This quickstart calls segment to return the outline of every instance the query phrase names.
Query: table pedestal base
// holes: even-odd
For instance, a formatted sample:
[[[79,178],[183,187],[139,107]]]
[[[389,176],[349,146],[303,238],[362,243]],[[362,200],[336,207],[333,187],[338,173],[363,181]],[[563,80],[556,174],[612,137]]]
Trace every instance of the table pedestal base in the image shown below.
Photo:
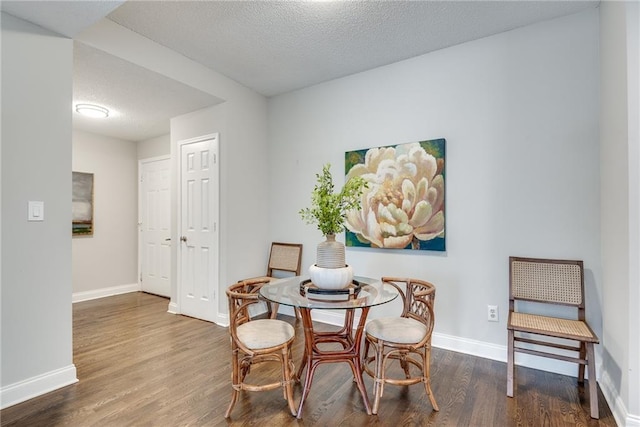
[[[340,330],[333,332],[315,332],[313,327],[310,308],[300,307],[304,330],[305,340],[304,356],[296,377],[301,378],[302,372],[306,367],[306,372],[301,399],[297,413],[297,418],[301,419],[303,406],[311,386],[315,370],[319,364],[345,362],[349,364],[353,373],[354,379],[362,396],[367,413],[371,416],[372,412],[363,379],[360,350],[362,337],[369,307],[359,307],[362,311],[358,325],[354,334],[352,334],[354,319],[355,308],[346,310],[344,326]],[[337,343],[342,346],[342,350],[321,350],[317,345],[323,343]]]

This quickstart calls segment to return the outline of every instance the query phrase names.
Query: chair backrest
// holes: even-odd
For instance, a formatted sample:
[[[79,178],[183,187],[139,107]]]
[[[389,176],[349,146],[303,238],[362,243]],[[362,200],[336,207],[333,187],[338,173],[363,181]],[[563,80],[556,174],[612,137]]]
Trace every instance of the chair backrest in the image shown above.
[[[233,284],[227,288],[226,293],[228,298],[229,308],[230,329],[233,330],[238,326],[251,320],[250,314],[248,308],[250,305],[259,303],[259,289],[264,285],[271,281],[267,278],[260,278],[241,281]]]
[[[293,272],[295,276],[300,276],[301,262],[302,244],[291,243],[272,242],[267,271],[267,276],[273,277],[275,271]]]
[[[583,261],[514,257],[510,257],[510,311],[515,309],[514,301],[521,300],[572,306],[578,308],[580,320],[584,320],[584,284]]]
[[[430,337],[435,322],[434,309],[436,288],[432,283],[417,279],[405,278],[382,277],[382,281],[390,284],[398,290],[403,300],[403,310],[401,317],[411,318],[419,321],[425,324],[428,330],[427,336]],[[405,289],[401,288],[397,283],[405,283]]]

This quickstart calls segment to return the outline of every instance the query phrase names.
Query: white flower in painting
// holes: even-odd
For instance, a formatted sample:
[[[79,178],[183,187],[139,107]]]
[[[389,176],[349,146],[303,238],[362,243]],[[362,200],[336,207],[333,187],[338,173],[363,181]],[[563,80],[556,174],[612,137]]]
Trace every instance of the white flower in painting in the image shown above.
[[[438,164],[435,157],[425,152],[418,142],[391,147],[371,149],[367,151],[364,164],[354,165],[349,172],[346,179],[359,175],[369,183],[362,196],[361,210],[353,210],[347,213],[346,224],[347,229],[374,246],[388,248],[404,248],[417,240],[428,241],[444,233],[444,180],[438,169]]]

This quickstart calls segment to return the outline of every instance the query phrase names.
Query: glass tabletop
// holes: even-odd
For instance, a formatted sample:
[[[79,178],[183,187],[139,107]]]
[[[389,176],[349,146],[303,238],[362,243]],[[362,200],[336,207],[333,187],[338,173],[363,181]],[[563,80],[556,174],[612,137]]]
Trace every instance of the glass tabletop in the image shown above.
[[[260,296],[269,301],[280,304],[299,308],[322,309],[347,309],[369,307],[386,303],[395,299],[399,294],[396,288],[377,279],[357,276],[353,278],[355,284],[360,284],[360,290],[352,295],[339,295],[328,293],[319,293],[309,292],[309,282],[308,277],[302,276],[293,277],[274,280],[260,289]]]

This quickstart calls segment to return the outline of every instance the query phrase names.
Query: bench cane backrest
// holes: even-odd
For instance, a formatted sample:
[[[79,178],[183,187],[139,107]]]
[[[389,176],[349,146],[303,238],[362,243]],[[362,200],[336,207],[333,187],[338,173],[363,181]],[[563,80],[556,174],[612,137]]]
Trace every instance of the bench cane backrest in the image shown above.
[[[584,307],[584,292],[583,261],[552,260],[542,259],[510,257],[510,300],[518,299],[541,302],[546,302],[580,307]]]

